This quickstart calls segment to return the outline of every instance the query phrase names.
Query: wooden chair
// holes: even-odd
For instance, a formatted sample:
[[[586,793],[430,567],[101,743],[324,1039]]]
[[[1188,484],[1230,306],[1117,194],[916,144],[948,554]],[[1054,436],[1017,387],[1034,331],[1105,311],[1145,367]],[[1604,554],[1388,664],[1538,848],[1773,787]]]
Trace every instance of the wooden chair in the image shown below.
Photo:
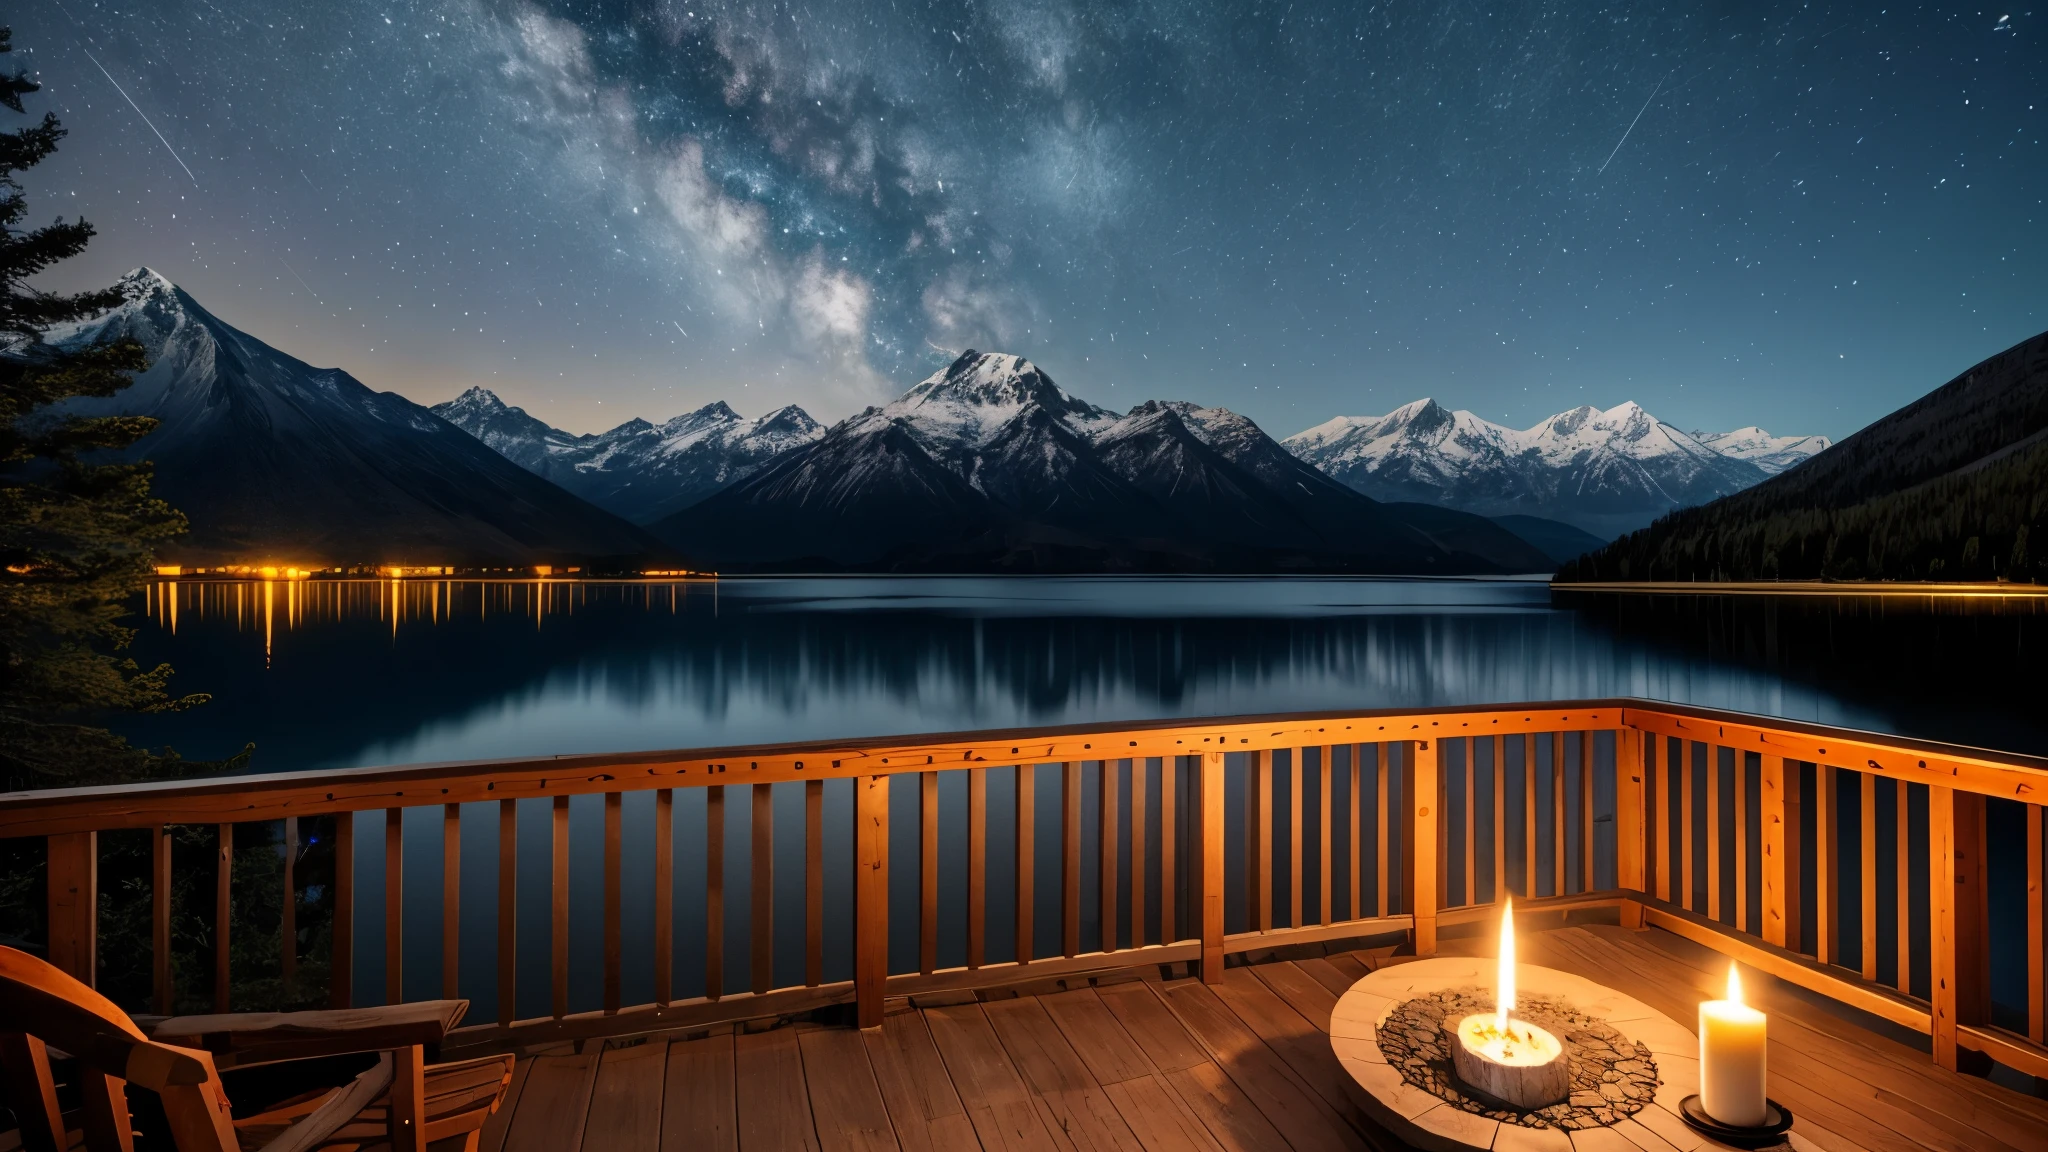
[[[0,1072],[20,1123],[19,1146],[26,1152],[66,1152],[81,1145],[91,1152],[134,1152],[124,1085],[133,1084],[159,1094],[177,1152],[372,1152],[476,1152],[481,1127],[502,1101],[515,1061],[508,1055],[429,1065],[425,1056],[467,1008],[467,1001],[443,1001],[339,1012],[246,1014],[176,1018],[157,1023],[154,1039],[104,996],[38,958],[0,945]],[[218,1069],[310,1057],[378,1051],[377,1064],[347,1085],[306,1092],[251,1116],[234,1120]],[[70,1115],[60,1112],[50,1061],[50,1047],[77,1060],[81,1107]]]

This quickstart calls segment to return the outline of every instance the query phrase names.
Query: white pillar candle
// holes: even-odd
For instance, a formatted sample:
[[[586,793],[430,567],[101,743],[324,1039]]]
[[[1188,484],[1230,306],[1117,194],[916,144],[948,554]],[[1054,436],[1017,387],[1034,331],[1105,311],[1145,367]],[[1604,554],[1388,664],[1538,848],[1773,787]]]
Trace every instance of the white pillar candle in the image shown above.
[[[1733,1126],[1757,1127],[1766,1121],[1766,1014],[1743,1003],[1735,965],[1731,963],[1727,999],[1702,1002],[1699,1007],[1700,1079],[1701,1107],[1714,1119]]]

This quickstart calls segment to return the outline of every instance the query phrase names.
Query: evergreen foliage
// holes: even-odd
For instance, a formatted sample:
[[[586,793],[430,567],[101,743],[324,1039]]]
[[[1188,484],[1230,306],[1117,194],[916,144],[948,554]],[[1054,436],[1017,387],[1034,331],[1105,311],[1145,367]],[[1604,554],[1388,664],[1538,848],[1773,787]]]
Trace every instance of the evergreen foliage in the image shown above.
[[[1560,569],[1559,581],[1675,581],[1862,580],[2048,582],[2048,332],[1981,363],[1964,375],[1777,478],[1707,505],[1676,512]]]
[[[165,664],[146,670],[119,654],[134,634],[118,623],[152,571],[152,546],[186,528],[183,515],[150,495],[151,465],[105,461],[93,454],[130,447],[157,424],[149,417],[64,415],[52,407],[74,397],[110,397],[145,366],[142,346],[126,338],[66,351],[42,341],[49,327],[95,315],[122,302],[117,288],[69,294],[39,290],[27,281],[83,250],[94,231],[83,219],[23,228],[28,206],[18,175],[50,156],[65,133],[54,115],[46,113],[36,125],[0,135],[0,789],[140,779],[200,767],[138,749],[94,722],[108,713],[178,709],[205,701],[203,694],[174,699],[166,690],[171,671]],[[38,85],[19,72],[0,76],[0,104],[17,113]],[[10,31],[0,28],[0,53],[11,51]]]

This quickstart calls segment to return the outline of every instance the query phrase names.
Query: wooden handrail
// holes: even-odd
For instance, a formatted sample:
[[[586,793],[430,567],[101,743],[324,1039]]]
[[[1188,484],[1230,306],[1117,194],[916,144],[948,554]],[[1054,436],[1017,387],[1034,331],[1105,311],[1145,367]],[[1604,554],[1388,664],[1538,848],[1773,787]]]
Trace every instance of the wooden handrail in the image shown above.
[[[1231,954],[1402,932],[1426,956],[1443,930],[1469,931],[1506,892],[1549,909],[1613,907],[1624,926],[1658,925],[1846,1004],[1931,1035],[1935,1060],[1954,1068],[1965,1050],[2048,1073],[2044,839],[2048,760],[1691,706],[1618,699],[1484,707],[1297,714],[262,775],[0,795],[0,835],[48,837],[51,961],[88,981],[96,966],[97,832],[145,827],[153,832],[154,1003],[170,1007],[169,825],[214,825],[219,844],[214,937],[225,960],[235,824],[334,819],[332,1005],[345,1008],[363,991],[352,977],[354,813],[384,809],[385,1000],[403,999],[404,808],[428,809],[442,829],[442,996],[457,993],[462,803],[498,801],[496,1021],[462,1030],[467,1044],[615,1035],[852,1003],[863,1027],[880,1024],[884,998],[1147,964],[1193,964],[1214,982]],[[1994,798],[2027,806],[2028,1033],[1990,1026],[1986,803]],[[548,1017],[516,1021],[517,801],[546,801],[548,877]],[[602,795],[601,858],[601,1011],[570,1013],[570,799]],[[625,1004],[621,844],[654,811],[653,1003]],[[853,934],[850,962],[828,965],[824,942],[826,781],[851,782]],[[989,954],[990,770],[1012,770],[1014,807],[1014,952]],[[803,782],[802,864],[803,908],[776,908],[773,784]],[[941,968],[942,871],[957,866],[969,877],[965,966]],[[725,900],[727,817],[750,831],[749,900]],[[704,922],[678,925],[673,884],[679,859],[702,860]],[[941,835],[941,777],[966,770],[967,835]],[[895,908],[911,959],[891,969],[891,864],[915,877],[916,898]],[[676,843],[676,789],[700,788],[706,828],[700,843]],[[678,944],[703,949],[702,994],[679,999],[672,976]],[[746,913],[746,974],[725,971],[727,910]],[[1910,930],[1907,889],[1925,875],[1932,921],[1922,942]],[[803,923],[802,963],[774,964],[773,929]],[[1875,931],[1879,881],[1891,884],[1902,914],[1896,938]],[[1928,812],[1924,848],[1901,816],[1881,820],[1877,798]],[[1861,852],[1842,860],[1837,783]],[[915,801],[890,807],[891,776],[916,775]],[[1057,932],[1033,932],[1041,895],[1057,907]],[[891,861],[892,821],[911,834],[912,858]],[[1878,877],[1876,843],[1896,840],[1895,867]],[[1845,874],[1861,878],[1858,908],[1838,900]],[[229,991],[224,964],[210,974],[222,1009]],[[1816,876],[1814,907],[1801,907],[1802,875]],[[941,845],[964,845],[964,860],[941,863]],[[623,802],[627,792],[653,793],[653,805]],[[1930,969],[1910,964],[1923,942]],[[778,987],[777,967],[802,981]],[[1225,891],[1228,860],[1241,884]]]

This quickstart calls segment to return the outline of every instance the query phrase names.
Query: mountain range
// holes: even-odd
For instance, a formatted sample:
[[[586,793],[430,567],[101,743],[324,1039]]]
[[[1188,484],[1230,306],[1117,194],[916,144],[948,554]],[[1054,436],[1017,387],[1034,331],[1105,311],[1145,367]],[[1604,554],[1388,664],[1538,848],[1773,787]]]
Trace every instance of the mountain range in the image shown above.
[[[1681,510],[1565,566],[1558,577],[1572,581],[1840,579],[2048,581],[2048,333],[2042,333],[1972,367],[1955,379],[1771,480],[1697,508]]]
[[[319,566],[378,563],[535,564],[665,553],[649,534],[520,467],[424,408],[394,393],[373,391],[342,370],[314,368],[222,322],[169,280],[145,268],[121,278],[122,304],[95,318],[47,332],[46,341],[66,348],[129,335],[143,344],[150,367],[112,398],[72,402],[71,410],[87,414],[140,414],[161,423],[128,453],[155,463],[155,493],[188,515],[192,531],[157,550],[167,560],[196,564],[267,559]]]
[[[1723,434],[1688,434],[1657,419],[1632,401],[1604,411],[1587,405],[1560,413],[1522,431],[1423,398],[1379,417],[1339,417],[1287,438],[1286,447],[1334,478],[1375,499],[1434,503],[1491,516],[1534,515],[1569,523],[1604,540],[1645,525],[1662,514],[1748,488],[1829,445],[1824,437],[1774,437],[1754,427]]]

